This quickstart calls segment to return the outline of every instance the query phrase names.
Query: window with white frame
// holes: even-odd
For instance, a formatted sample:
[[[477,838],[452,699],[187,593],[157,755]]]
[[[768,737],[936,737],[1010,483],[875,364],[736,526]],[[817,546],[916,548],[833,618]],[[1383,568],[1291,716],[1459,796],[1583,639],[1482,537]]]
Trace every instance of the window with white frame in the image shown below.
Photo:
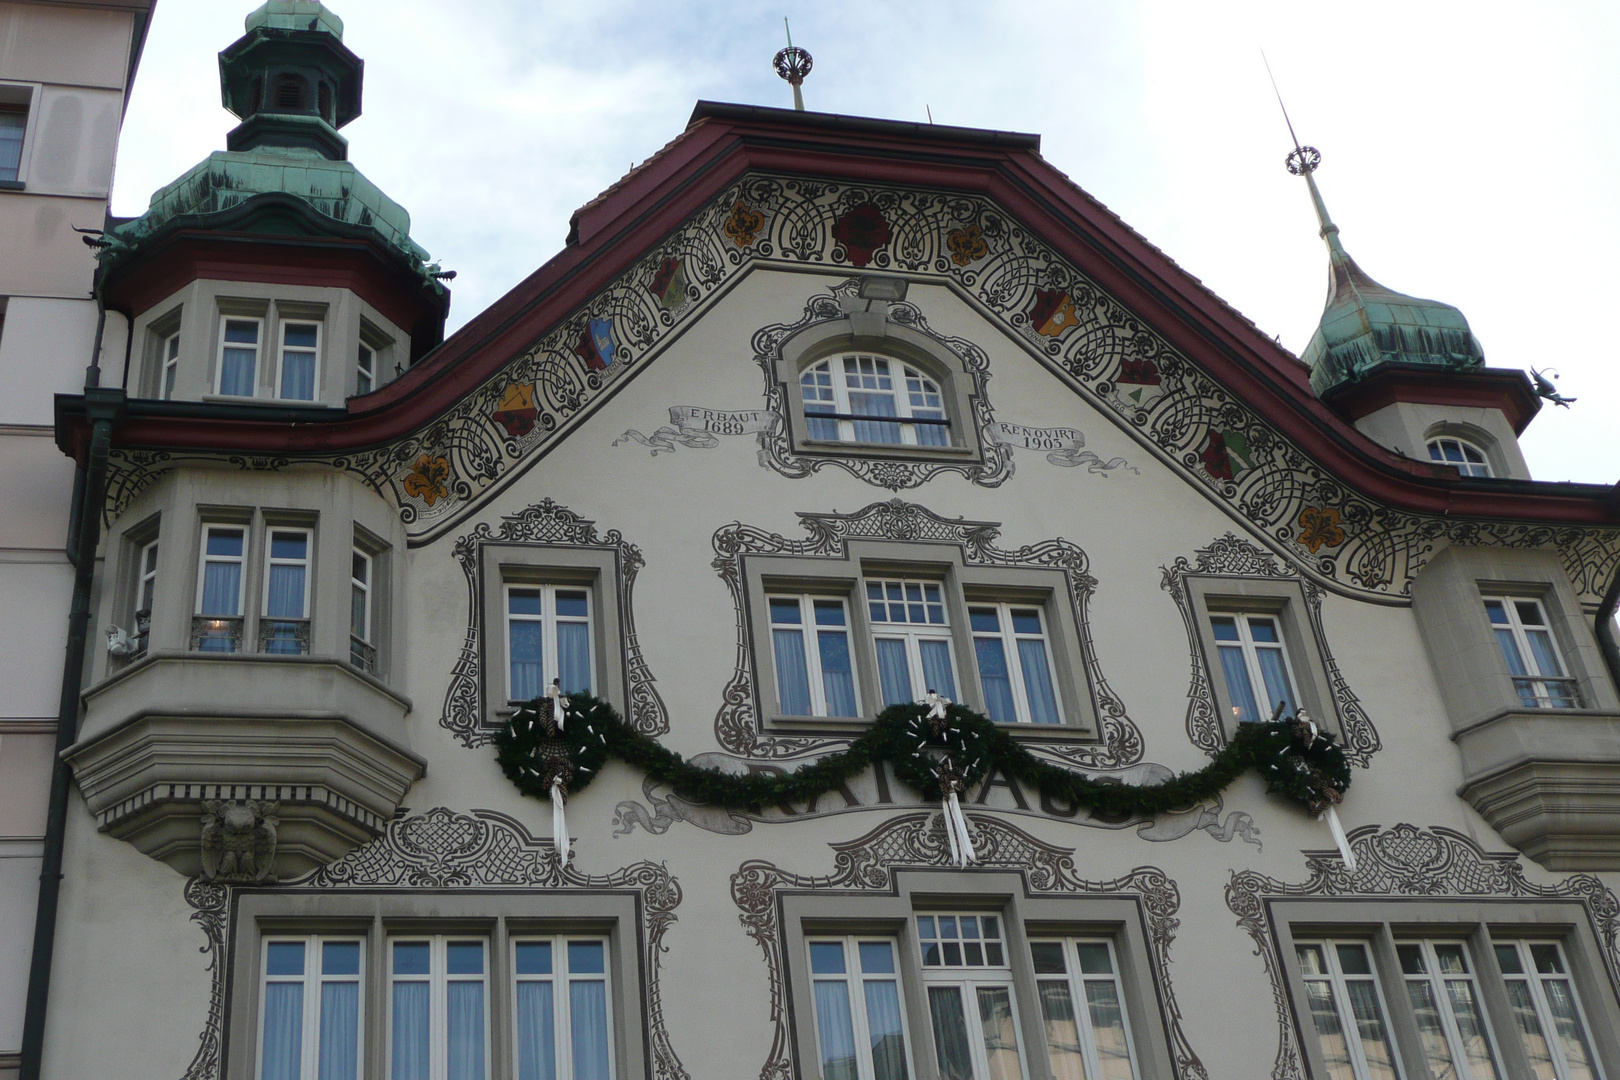
[[[356,1080],[361,1075],[363,1052],[361,1033],[364,1029],[361,939],[309,936],[293,938],[272,937],[264,940],[257,1080],[300,1080],[303,1076],[325,1080]]]
[[[375,388],[376,376],[376,352],[364,342],[358,345],[356,369],[356,396],[368,394]]]
[[[1275,615],[1234,612],[1211,614],[1210,619],[1219,659],[1235,718],[1240,722],[1268,721],[1281,703],[1285,716],[1297,712],[1297,696],[1290,663],[1282,637],[1279,617]]]
[[[1525,941],[1495,942],[1494,950],[1518,1031],[1538,1080],[1597,1080],[1601,1075],[1588,1035],[1588,1026],[1571,978],[1564,950],[1557,941]]]
[[[564,694],[592,691],[593,660],[591,591],[583,586],[545,585],[507,585],[505,591],[508,668],[507,699],[514,702],[529,701],[541,695],[557,679]]]
[[[390,939],[388,1070],[389,1080],[487,1080],[489,1036],[487,943],[481,939],[436,935]]]
[[[1060,724],[1062,720],[1052,680],[1050,644],[1044,626],[1044,614],[1038,605],[1003,603],[969,603],[968,612],[980,682],[989,718],[1000,723]]]
[[[799,379],[809,438],[832,441],[923,446],[951,446],[949,422],[940,385],[914,365],[880,356],[847,355],[823,360],[805,368]]]
[[[162,364],[160,379],[160,397],[165,400],[173,399],[178,371],[180,336],[178,331],[166,336],[159,347]]]
[[[866,580],[866,596],[884,706],[917,701],[931,689],[955,701],[957,697],[950,629],[941,582],[899,579]]]
[[[1580,708],[1581,700],[1576,680],[1569,677],[1559,654],[1541,602],[1532,597],[1484,597],[1485,610],[1521,702],[1527,708]]]
[[[235,525],[204,525],[202,533],[202,555],[199,567],[192,641],[194,649],[207,652],[236,652],[241,650],[247,528]]]
[[[1493,475],[1486,455],[1480,448],[1469,442],[1455,437],[1440,437],[1429,439],[1426,445],[1431,461],[1454,466],[1463,476],[1478,477],[1489,477]]]
[[[896,960],[897,944],[893,939],[860,936],[817,937],[807,942],[816,1024],[818,1059],[823,1080],[907,1080],[912,1072],[902,1004],[902,996]]]
[[[312,532],[308,529],[273,527],[268,530],[266,548],[263,613],[259,633],[259,646],[262,652],[281,655],[308,654],[310,646],[308,610],[310,595]]]
[[[1059,1080],[1133,1080],[1135,1074],[1130,1033],[1119,976],[1119,968],[1112,940],[1087,938],[1030,941],[1031,958],[1047,1037],[1047,1052],[1053,1076]]]
[[[221,332],[215,389],[218,394],[225,396],[252,397],[257,393],[258,363],[263,320],[258,318],[226,317],[221,320]]]
[[[138,651],[145,651],[148,642],[150,622],[155,596],[159,548],[158,541],[153,540],[141,546],[137,563],[137,578],[135,594],[135,605],[133,614],[136,633],[136,646]]]
[[[1329,1076],[1336,1080],[1397,1080],[1400,1075],[1386,1017],[1387,1011],[1372,965],[1369,944],[1364,941],[1326,939],[1296,942],[1296,953],[1312,1023]]]
[[[514,994],[513,1005],[515,1068],[517,1080],[607,1080],[614,1075],[612,1019],[608,966],[608,944],[605,939],[565,935],[553,937],[517,939],[513,945]]]
[[[1018,1031],[1013,975],[1002,934],[1002,918],[998,915],[963,913],[934,913],[915,916],[922,975],[939,1074],[943,1080],[1017,1080],[1024,1075]]]
[[[19,180],[24,142],[28,124],[28,104],[0,100],[0,183],[15,184]]]
[[[321,325],[315,322],[285,320],[280,323],[281,345],[277,381],[278,395],[281,399],[312,401],[317,395]]]
[[[768,596],[778,701],[782,714],[794,716],[858,717],[860,713],[852,661],[848,613],[844,599],[809,595]]]
[[[1430,1072],[1435,1076],[1469,1080],[1499,1080],[1502,1076],[1488,1027],[1479,988],[1464,941],[1398,941],[1396,948],[1410,1005]]]
[[[376,673],[376,648],[373,639],[373,579],[375,560],[368,552],[356,546],[351,553],[350,655],[353,666],[369,673]]]

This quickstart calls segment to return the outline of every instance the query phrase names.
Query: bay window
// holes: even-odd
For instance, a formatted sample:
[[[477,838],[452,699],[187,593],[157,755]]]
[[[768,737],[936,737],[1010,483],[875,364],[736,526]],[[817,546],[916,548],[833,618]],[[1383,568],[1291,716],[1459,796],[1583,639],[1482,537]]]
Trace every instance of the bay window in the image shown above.
[[[310,649],[309,609],[312,532],[307,529],[276,528],[268,529],[265,569],[263,617],[259,625],[259,642],[261,652],[279,655],[295,655],[308,653]]]
[[[226,317],[222,320],[215,390],[221,396],[254,397],[257,388],[259,347],[264,321],[259,318]]]
[[[200,562],[192,636],[192,648],[206,652],[239,652],[242,645],[242,618],[247,529],[241,526],[204,525],[202,536],[202,557]]]
[[[1553,638],[1551,629],[1539,599],[1525,597],[1487,596],[1483,599],[1487,618],[1510,673],[1515,691],[1525,708],[1580,708],[1581,700],[1577,682],[1568,676]]]
[[[313,401],[317,395],[319,367],[320,323],[288,320],[281,323],[281,347],[277,383],[278,389],[277,396],[283,399]]]

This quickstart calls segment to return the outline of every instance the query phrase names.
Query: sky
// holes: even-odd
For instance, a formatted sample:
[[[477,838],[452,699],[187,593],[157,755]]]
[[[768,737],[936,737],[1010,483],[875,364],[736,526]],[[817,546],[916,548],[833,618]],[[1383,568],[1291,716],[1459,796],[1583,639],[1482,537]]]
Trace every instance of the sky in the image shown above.
[[[355,165],[412,214],[412,234],[455,278],[449,330],[464,324],[561,249],[571,213],[682,131],[697,99],[790,106],[790,90],[769,67],[789,17],[795,42],[814,54],[804,99],[812,110],[1040,133],[1043,156],[1266,332],[1297,354],[1316,326],[1326,290],[1326,257],[1303,183],[1283,168],[1291,144],[1261,58],[1267,55],[1301,140],[1324,154],[1317,178],[1347,250],[1384,286],[1461,307],[1493,367],[1554,369],[1572,409],[1545,407],[1520,441],[1536,479],[1613,484],[1620,476],[1620,340],[1620,259],[1620,10],[1611,0],[1589,3],[1224,1],[748,0],[486,0],[477,4],[394,0],[335,0],[348,46],[366,61],[364,114],[344,129]],[[217,148],[236,121],[219,104],[216,53],[238,37],[253,3],[234,0],[158,0],[121,140],[112,212],[138,215],[152,193]]]

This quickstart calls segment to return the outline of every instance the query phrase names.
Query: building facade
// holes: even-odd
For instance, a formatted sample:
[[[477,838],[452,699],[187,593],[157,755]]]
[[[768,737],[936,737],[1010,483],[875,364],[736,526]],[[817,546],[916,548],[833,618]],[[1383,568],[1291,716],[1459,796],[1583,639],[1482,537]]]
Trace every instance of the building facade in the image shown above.
[[[149,0],[39,2],[0,2],[0,377],[8,388],[0,407],[0,568],[0,684],[7,688],[0,709],[0,1078],[13,1078],[20,1059],[53,759],[57,742],[66,630],[73,576],[66,552],[75,468],[52,444],[54,394],[80,392],[99,341],[103,368],[113,386],[119,381],[127,322],[116,310],[102,318],[91,289],[97,264],[81,233],[98,234],[106,224],[119,131],[153,3]]]
[[[57,444],[104,480],[96,626],[117,628],[86,660],[44,1074],[256,1078],[1178,1078],[1620,1076],[1620,710],[1610,621],[1620,563],[1620,511],[1612,488],[1533,482],[1515,440],[1540,405],[1523,372],[1489,368],[1460,311],[1380,287],[1346,254],[1301,147],[1293,161],[1320,210],[1332,287],[1305,363],[1268,339],[1045,162],[1033,136],[700,102],[685,133],[573,216],[565,251],[442,343],[448,295],[400,209],[349,165],[339,128],[361,108],[361,69],[331,12],[307,0],[271,0],[220,57],[226,105],[243,120],[221,151],[154,196],[149,213],[108,233],[97,282],[134,317],[127,395],[58,397]],[[1278,766],[1246,754],[1270,730],[1321,814],[1266,791]],[[1196,796],[1143,809],[1177,774],[1228,769]],[[780,777],[886,746],[810,790]]]

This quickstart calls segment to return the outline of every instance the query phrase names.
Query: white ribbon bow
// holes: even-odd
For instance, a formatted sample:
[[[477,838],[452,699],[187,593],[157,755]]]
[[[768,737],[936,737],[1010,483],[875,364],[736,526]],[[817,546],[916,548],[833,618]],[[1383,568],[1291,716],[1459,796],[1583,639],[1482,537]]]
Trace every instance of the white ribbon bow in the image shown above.
[[[959,868],[976,861],[976,853],[972,844],[964,814],[956,791],[952,790],[946,794],[943,807],[944,821],[953,863]]]
[[[554,781],[549,789],[552,809],[554,844],[558,853],[559,867],[567,867],[571,843],[568,834],[565,813],[565,799],[560,784]]]

